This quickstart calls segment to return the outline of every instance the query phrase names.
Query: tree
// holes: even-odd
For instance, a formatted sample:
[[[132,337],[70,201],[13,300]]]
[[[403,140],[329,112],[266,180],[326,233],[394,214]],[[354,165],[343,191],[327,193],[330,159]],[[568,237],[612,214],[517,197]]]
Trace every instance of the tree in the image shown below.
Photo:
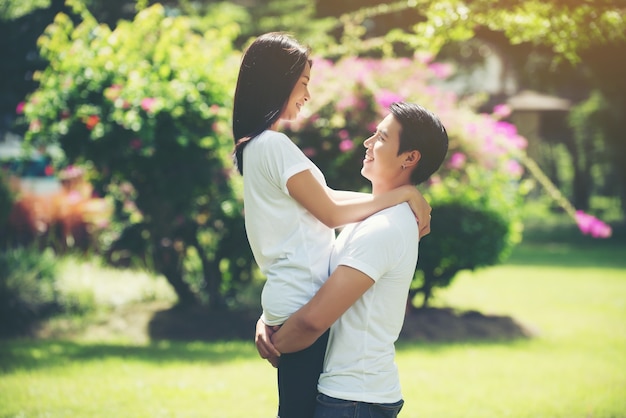
[[[167,17],[162,6],[156,5],[140,12],[133,21],[121,21],[114,30],[97,22],[85,9],[79,9],[83,21],[75,26],[66,14],[59,14],[39,41],[41,53],[51,64],[37,76],[39,88],[29,97],[24,109],[29,126],[26,138],[30,144],[59,143],[66,154],[67,163],[84,165],[104,193],[108,186],[128,182],[136,190],[136,204],[142,216],[140,222],[146,234],[154,268],[166,277],[178,295],[180,304],[187,305],[198,302],[199,296],[184,275],[184,262],[193,247],[201,259],[202,275],[198,288],[208,292],[209,303],[214,306],[221,305],[222,260],[226,255],[218,251],[220,240],[241,232],[241,203],[235,193],[236,180],[231,179],[230,140],[228,122],[230,97],[238,55],[231,47],[233,37],[237,35],[237,25],[226,22],[210,27],[201,27],[201,22],[186,17]]]
[[[334,2],[327,0],[317,0],[317,11],[322,16],[340,16],[333,31],[339,40],[338,44],[316,45],[316,49],[322,48],[327,56],[339,56],[353,53],[392,55],[400,52],[427,51],[437,54],[451,44],[478,38],[506,53],[507,68],[515,69],[524,87],[533,87],[568,95],[573,101],[587,100],[595,89],[600,91],[610,110],[602,116],[603,124],[588,129],[602,132],[606,154],[598,154],[594,164],[601,165],[607,160],[611,165],[612,187],[597,187],[589,171],[590,161],[581,161],[587,150],[594,148],[593,138],[567,138],[564,142],[575,164],[575,180],[573,186],[573,198],[578,208],[588,208],[592,186],[601,193],[609,189],[621,198],[623,211],[626,216],[626,117],[626,84],[622,75],[626,70],[626,2],[610,0],[530,0],[436,0],[401,1],[389,3],[378,0]]]

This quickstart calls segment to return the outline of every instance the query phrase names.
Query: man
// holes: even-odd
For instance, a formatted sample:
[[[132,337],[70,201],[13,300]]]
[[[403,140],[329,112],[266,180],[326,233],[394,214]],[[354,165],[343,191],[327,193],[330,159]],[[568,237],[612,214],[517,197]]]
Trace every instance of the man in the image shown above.
[[[409,287],[416,267],[418,248],[418,228],[413,214],[406,202],[377,213],[359,223],[348,225],[338,236],[330,260],[331,275],[313,298],[285,322],[277,331],[261,326],[257,327],[257,345],[260,355],[276,365],[280,353],[292,353],[306,348],[331,326],[331,331],[323,370],[318,383],[319,393],[315,417],[339,417],[349,411],[357,416],[396,417],[403,404],[398,372],[395,363],[395,343],[402,327]],[[390,106],[391,113],[378,125],[376,133],[365,141],[366,152],[361,172],[372,184],[372,194],[382,193],[407,184],[418,184],[426,180],[439,168],[447,152],[448,140],[446,131],[436,116],[419,105],[404,103],[395,103]],[[266,338],[271,334],[271,342]]]

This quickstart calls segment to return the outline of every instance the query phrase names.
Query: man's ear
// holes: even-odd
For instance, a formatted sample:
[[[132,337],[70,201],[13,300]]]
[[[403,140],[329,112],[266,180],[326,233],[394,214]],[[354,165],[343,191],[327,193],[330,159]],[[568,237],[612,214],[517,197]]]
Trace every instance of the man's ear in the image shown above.
[[[421,153],[417,150],[413,150],[411,151],[407,151],[403,166],[408,167],[410,167],[416,165],[420,161],[421,157]]]

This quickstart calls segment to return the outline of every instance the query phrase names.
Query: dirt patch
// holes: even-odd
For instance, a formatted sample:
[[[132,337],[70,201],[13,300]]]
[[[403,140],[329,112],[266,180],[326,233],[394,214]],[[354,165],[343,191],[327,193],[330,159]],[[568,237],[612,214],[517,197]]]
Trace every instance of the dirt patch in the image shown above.
[[[510,340],[531,337],[537,333],[508,316],[487,315],[474,311],[459,312],[449,308],[425,308],[411,311],[407,314],[400,338],[400,340],[441,342],[454,341],[498,340]],[[155,313],[149,325],[149,334],[152,339],[208,340],[223,339],[253,339],[255,326],[260,312],[210,312],[199,308],[186,310],[174,308]]]
[[[235,339],[247,339],[251,341],[254,337],[255,326],[260,314],[258,311],[211,311],[201,307],[184,308],[172,307],[172,308],[155,312],[148,326],[147,332],[152,340],[201,340],[205,341]]]
[[[255,327],[259,315],[259,311],[210,311],[201,307],[185,308],[175,307],[163,302],[148,303],[124,306],[106,314],[87,324],[82,320],[78,326],[70,321],[59,319],[51,321],[39,327],[36,336],[42,338],[75,338],[84,340],[101,341],[116,339],[123,339],[138,343],[144,343],[157,340],[208,341],[235,339],[253,340]],[[489,340],[509,340],[532,337],[536,332],[507,316],[486,315],[476,311],[458,311],[448,308],[425,308],[411,311],[407,314],[400,338],[406,341],[447,342]]]
[[[530,338],[538,333],[534,330],[520,323],[508,316],[486,315],[476,311],[457,311],[450,308],[424,308],[410,311],[406,316],[400,339],[405,340],[429,341],[434,342],[440,341],[444,342],[461,341],[492,340],[509,340],[525,338]]]

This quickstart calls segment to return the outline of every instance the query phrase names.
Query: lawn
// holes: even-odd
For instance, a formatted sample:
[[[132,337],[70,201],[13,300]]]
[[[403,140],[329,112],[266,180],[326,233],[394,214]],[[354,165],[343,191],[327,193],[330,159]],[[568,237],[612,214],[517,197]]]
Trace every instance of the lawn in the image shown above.
[[[478,271],[462,273],[449,288],[437,294],[434,304],[510,316],[535,331],[534,338],[509,341],[469,341],[449,343],[403,342],[398,343],[398,360],[406,403],[401,417],[453,418],[528,417],[597,418],[626,417],[626,241],[622,236],[602,242],[575,236],[551,237],[538,235],[519,246],[505,264]],[[116,340],[3,340],[0,351],[0,417],[273,417],[276,402],[274,369],[259,359],[251,341],[187,342],[164,341],[140,343],[123,338]]]

